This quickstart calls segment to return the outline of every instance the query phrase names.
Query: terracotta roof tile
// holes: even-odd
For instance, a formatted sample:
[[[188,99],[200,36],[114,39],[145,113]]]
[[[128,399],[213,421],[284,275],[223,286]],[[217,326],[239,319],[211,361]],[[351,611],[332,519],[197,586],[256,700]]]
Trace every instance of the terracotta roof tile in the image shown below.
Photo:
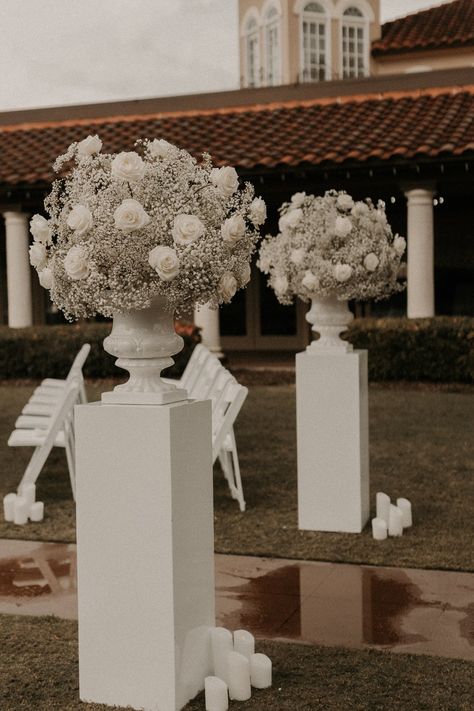
[[[224,110],[95,119],[6,126],[0,126],[0,186],[47,184],[53,179],[52,165],[57,155],[65,151],[70,143],[83,138],[90,133],[99,133],[108,152],[130,150],[138,138],[159,136],[187,149],[197,156],[208,150],[218,165],[230,164],[242,169],[274,168],[280,165],[288,166],[341,164],[345,161],[370,161],[410,160],[417,156],[436,157],[447,152],[458,156],[474,150],[474,85],[455,89],[440,89],[392,94],[346,97],[342,100],[316,99],[309,101],[242,107]]]
[[[474,46],[474,0],[455,0],[449,3],[412,14],[384,24],[382,28],[381,38],[372,42],[372,54],[376,57],[420,50],[441,49],[455,47]]]

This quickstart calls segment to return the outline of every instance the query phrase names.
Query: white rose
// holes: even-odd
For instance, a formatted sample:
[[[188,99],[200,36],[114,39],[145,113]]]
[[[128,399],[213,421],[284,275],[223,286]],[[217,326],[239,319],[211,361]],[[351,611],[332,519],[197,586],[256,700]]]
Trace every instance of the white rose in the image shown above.
[[[30,264],[34,267],[39,271],[43,268],[46,262],[47,258],[47,254],[45,246],[39,242],[35,242],[29,247],[29,252]]]
[[[287,277],[284,275],[279,275],[275,277],[273,286],[276,293],[282,295],[286,293],[288,289],[289,285]]]
[[[299,192],[294,194],[291,198],[291,209],[298,208],[302,205],[306,197],[306,193],[304,192]]]
[[[111,166],[111,173],[114,178],[129,182],[135,182],[139,180],[143,177],[145,170],[145,164],[136,152],[130,151],[132,152],[120,152],[113,160]]]
[[[231,247],[235,246],[237,242],[245,236],[245,222],[241,215],[234,215],[226,220],[221,227],[221,234],[224,241]]]
[[[352,267],[347,264],[339,264],[334,267],[334,276],[337,281],[341,282],[345,282],[351,277],[352,273]]]
[[[345,238],[351,231],[353,226],[351,220],[347,217],[338,216],[335,221],[335,235],[341,238]]]
[[[188,214],[179,214],[174,219],[172,234],[175,242],[180,245],[189,245],[203,235],[205,231],[205,226],[198,217]]]
[[[90,272],[89,262],[84,249],[80,246],[77,245],[70,248],[64,261],[64,266],[66,273],[70,279],[75,281],[87,278]]]
[[[337,207],[343,210],[350,211],[354,206],[354,202],[351,196],[345,193],[343,193],[338,196],[336,203]]]
[[[123,200],[114,213],[115,227],[125,232],[131,232],[142,228],[148,224],[151,218],[146,212],[141,204],[135,199],[130,198]]]
[[[102,147],[102,142],[98,135],[90,135],[78,143],[77,148],[77,154],[84,157],[93,155],[99,153]]]
[[[318,277],[308,270],[305,274],[302,280],[302,286],[310,292],[314,292],[319,286],[319,281]]]
[[[46,267],[39,272],[38,276],[40,285],[44,288],[50,290],[53,284],[53,273],[50,268]]]
[[[225,272],[222,276],[218,284],[217,290],[219,298],[224,302],[228,302],[232,299],[235,294],[237,290],[237,281],[234,275],[230,272]]]
[[[251,221],[255,226],[259,226],[263,224],[267,217],[267,211],[265,201],[261,198],[255,198],[250,205],[249,210],[249,216]]]
[[[230,197],[238,190],[238,176],[236,171],[233,167],[227,166],[219,169],[217,168],[213,168],[210,174],[210,179],[213,184],[223,196]]]
[[[375,253],[369,253],[364,259],[364,266],[367,271],[371,272],[375,271],[377,267],[379,264],[379,259]]]
[[[251,268],[250,266],[247,262],[242,269],[239,276],[241,286],[245,286],[250,281],[251,277]]]
[[[44,244],[51,244],[52,230],[49,223],[45,218],[38,214],[35,214],[30,221],[30,231],[35,241],[40,242]]]
[[[402,237],[398,235],[396,235],[393,242],[393,247],[397,255],[401,256],[404,254],[406,247],[406,240]]]
[[[367,215],[369,211],[369,208],[367,204],[362,201],[357,201],[352,208],[351,213],[354,217],[359,217],[365,215]]]
[[[179,272],[179,259],[176,251],[169,247],[165,246],[157,246],[150,252],[148,261],[150,265],[158,274],[161,279],[165,281],[170,281],[176,277]]]
[[[171,154],[177,150],[175,146],[167,141],[163,139],[154,139],[149,146],[149,150],[151,155],[157,158],[162,159],[169,157]]]
[[[67,226],[74,230],[77,236],[81,236],[88,232],[88,230],[93,226],[93,218],[89,209],[81,204],[76,204],[71,210],[67,218]]]
[[[303,262],[306,255],[306,250],[303,248],[299,248],[297,249],[293,249],[291,252],[290,257],[290,261],[297,266],[300,266]]]
[[[279,228],[280,232],[284,232],[289,229],[294,229],[297,225],[301,219],[303,215],[301,208],[296,208],[291,210],[282,216],[279,221]]]

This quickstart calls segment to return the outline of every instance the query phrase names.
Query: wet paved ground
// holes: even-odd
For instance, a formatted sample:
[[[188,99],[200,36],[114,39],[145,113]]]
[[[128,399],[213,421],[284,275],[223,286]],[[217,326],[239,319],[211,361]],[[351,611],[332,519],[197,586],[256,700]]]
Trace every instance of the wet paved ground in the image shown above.
[[[249,629],[258,637],[354,648],[373,648],[474,660],[474,574],[454,572],[376,567],[225,555],[216,555],[216,592],[217,624],[233,629]],[[57,544],[12,540],[0,540],[0,613],[35,615],[51,614],[70,619],[77,618],[76,589],[76,545]]]

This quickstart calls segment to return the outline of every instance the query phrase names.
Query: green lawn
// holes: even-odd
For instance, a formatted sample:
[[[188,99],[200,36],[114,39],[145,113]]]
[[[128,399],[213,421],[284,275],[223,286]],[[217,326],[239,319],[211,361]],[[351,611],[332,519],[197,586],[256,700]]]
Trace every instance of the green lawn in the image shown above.
[[[248,702],[235,702],[229,707],[245,711],[384,711],[391,709],[422,711],[472,711],[472,663],[464,661],[385,652],[316,647],[257,641],[257,650],[269,655],[273,663],[273,688],[256,691]],[[51,618],[35,618],[0,615],[0,637],[3,643],[0,667],[0,708],[4,711],[90,711],[111,708],[96,704],[80,704],[78,696],[77,623]],[[186,706],[186,711],[200,711],[204,709],[204,700],[201,694]]]
[[[302,532],[297,531],[296,510],[295,392],[292,385],[261,387],[253,386],[238,421],[237,435],[247,507],[244,515],[230,498],[222,474],[215,468],[215,520],[216,550],[220,552],[446,569],[474,570],[473,548],[474,520],[472,513],[474,478],[472,451],[472,409],[474,398],[472,388],[456,392],[433,388],[375,386],[370,388],[370,414],[371,502],[379,489],[394,497],[403,496],[412,500],[415,525],[401,538],[378,542],[371,540],[370,524],[361,535]],[[11,537],[63,541],[74,541],[74,514],[63,452],[54,452],[39,480],[38,497],[46,502],[46,521],[20,528],[0,522],[0,537]],[[6,448],[6,442],[15,420],[31,391],[32,387],[5,385],[0,388],[0,441],[1,463],[0,492],[1,496],[15,488],[28,458],[28,452]],[[98,396],[100,385],[89,387],[91,398]]]

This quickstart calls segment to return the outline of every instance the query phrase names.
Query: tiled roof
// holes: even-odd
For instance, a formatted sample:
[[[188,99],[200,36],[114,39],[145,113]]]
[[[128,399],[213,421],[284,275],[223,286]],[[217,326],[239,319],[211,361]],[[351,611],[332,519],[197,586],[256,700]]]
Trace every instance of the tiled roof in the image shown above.
[[[409,15],[384,24],[381,38],[372,42],[372,53],[374,57],[421,50],[428,50],[470,46],[474,46],[474,0],[456,0],[443,5]]]
[[[130,150],[137,138],[162,137],[188,150],[197,156],[206,151],[210,152],[216,164],[230,164],[242,169],[274,168],[278,166],[317,166],[370,161],[411,160],[418,157],[460,156],[474,149],[474,85],[460,88],[405,92],[266,104],[244,107],[120,117],[0,126],[0,186],[31,185],[38,183],[48,183],[53,179],[52,164],[56,156],[65,151],[70,143],[93,133],[99,133],[107,152]]]

